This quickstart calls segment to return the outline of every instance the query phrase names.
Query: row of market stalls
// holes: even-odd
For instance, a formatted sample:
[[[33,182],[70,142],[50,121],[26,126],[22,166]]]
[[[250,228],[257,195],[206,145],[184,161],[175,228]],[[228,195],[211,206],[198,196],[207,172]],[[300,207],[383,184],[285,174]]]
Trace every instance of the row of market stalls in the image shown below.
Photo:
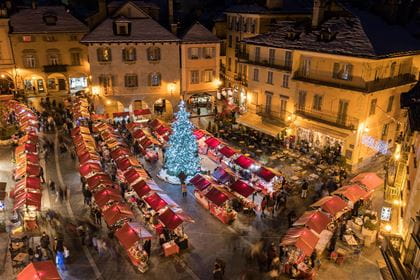
[[[309,257],[316,251],[317,256],[321,256],[327,247],[332,251],[331,258],[339,263],[343,261],[346,255],[350,255],[360,251],[362,244],[367,245],[373,242],[372,238],[376,237],[376,231],[367,225],[378,223],[377,214],[369,209],[368,202],[371,198],[373,192],[384,183],[375,173],[361,173],[350,181],[350,185],[344,186],[338,189],[330,196],[324,197],[311,205],[311,209],[307,211],[293,223],[293,227],[288,230],[281,240],[281,245],[287,248],[287,260],[290,265],[296,265],[298,276],[305,277],[314,274],[313,265],[309,264]]]
[[[152,162],[157,162],[159,155],[158,150],[163,144],[157,140],[147,131],[145,123],[133,122],[127,124],[126,127],[130,133],[138,150],[144,156],[147,161]]]

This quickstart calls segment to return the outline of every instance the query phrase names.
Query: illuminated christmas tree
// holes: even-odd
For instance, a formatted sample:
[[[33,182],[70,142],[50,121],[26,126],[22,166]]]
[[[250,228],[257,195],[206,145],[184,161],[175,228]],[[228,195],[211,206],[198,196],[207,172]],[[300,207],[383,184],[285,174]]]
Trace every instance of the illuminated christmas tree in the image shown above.
[[[198,147],[196,139],[193,133],[193,126],[189,119],[189,114],[186,110],[184,101],[181,101],[178,106],[179,110],[176,114],[176,119],[172,125],[172,133],[169,140],[169,144],[165,154],[165,162],[164,167],[168,175],[177,176],[182,172],[188,176],[194,176],[200,169],[200,159],[198,153]]]

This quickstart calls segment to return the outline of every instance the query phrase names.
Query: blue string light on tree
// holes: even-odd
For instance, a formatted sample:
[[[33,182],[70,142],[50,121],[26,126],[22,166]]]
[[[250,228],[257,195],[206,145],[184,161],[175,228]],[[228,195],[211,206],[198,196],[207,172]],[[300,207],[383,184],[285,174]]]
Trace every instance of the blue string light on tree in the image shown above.
[[[178,176],[182,172],[187,176],[193,176],[200,171],[200,159],[198,153],[198,146],[193,131],[193,126],[189,119],[189,114],[186,110],[184,101],[181,101],[178,106],[179,110],[176,114],[176,119],[172,124],[172,133],[169,139],[168,147],[165,153],[165,160],[164,167],[168,175],[173,176]]]

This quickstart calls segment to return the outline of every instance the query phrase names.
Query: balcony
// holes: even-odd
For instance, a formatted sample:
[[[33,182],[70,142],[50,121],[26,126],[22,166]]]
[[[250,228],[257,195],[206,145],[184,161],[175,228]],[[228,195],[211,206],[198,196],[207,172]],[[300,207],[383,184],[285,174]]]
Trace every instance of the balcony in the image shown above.
[[[279,126],[286,126],[286,124],[287,116],[291,114],[287,112],[279,112],[271,110],[267,110],[267,108],[263,105],[257,105],[256,108],[256,114],[260,116],[261,116],[263,122],[270,123]]]
[[[337,113],[329,112],[323,110],[319,111],[314,110],[305,108],[298,108],[295,112],[295,114],[303,118],[319,122],[340,128],[351,130],[357,129],[359,123],[358,119],[353,117],[347,116],[339,119]]]
[[[242,75],[236,74],[234,78],[236,82],[237,81],[241,83],[241,85],[246,86],[248,86],[247,80],[245,75]]]
[[[416,82],[416,76],[410,73],[402,74],[397,76],[380,79],[369,81],[364,80],[362,77],[354,76],[349,80],[345,80],[333,78],[332,72],[313,71],[306,73],[301,69],[297,70],[299,71],[294,72],[293,79],[299,81],[307,82],[309,83],[331,87],[363,92],[368,93],[404,85]]]
[[[67,72],[67,65],[64,65],[58,64],[56,65],[44,65],[43,68],[44,72],[47,73],[62,73]]]

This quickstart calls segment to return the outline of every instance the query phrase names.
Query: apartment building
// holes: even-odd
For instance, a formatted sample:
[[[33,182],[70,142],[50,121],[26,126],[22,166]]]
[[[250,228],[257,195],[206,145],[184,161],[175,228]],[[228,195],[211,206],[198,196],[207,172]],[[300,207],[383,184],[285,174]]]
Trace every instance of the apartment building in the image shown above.
[[[0,8],[0,95],[10,95],[15,89],[15,77],[16,73],[14,65],[14,61],[11,43],[10,44],[9,35],[10,27],[9,25],[8,10],[6,7]]]
[[[37,6],[34,1],[31,8],[20,9],[10,16],[10,31],[9,36],[12,47],[15,67],[13,80],[18,91],[22,91],[27,95],[50,94],[67,94],[89,89],[89,66],[87,54],[87,47],[79,43],[80,39],[89,31],[84,24],[74,17],[62,6]]]
[[[395,136],[401,131],[404,120],[399,104],[400,94],[409,90],[418,78],[420,46],[419,41],[401,27],[390,28],[380,18],[364,12],[358,14],[350,8],[339,10],[339,6],[328,6],[322,1],[315,1],[312,19],[299,21],[277,21],[274,31],[244,39],[245,51],[242,56],[238,56],[238,69],[242,69],[242,79],[247,81],[247,94],[248,114],[238,120],[243,123],[270,132],[274,135],[286,129],[288,133],[310,142],[315,147],[322,148],[329,145],[339,145],[349,167],[356,168],[368,162],[375,154],[386,153],[393,148]],[[385,44],[386,38],[382,38],[369,24],[388,30],[393,43]],[[334,16],[324,17],[327,13]]]
[[[92,89],[97,110],[109,113],[128,111],[148,108],[152,110],[163,111],[171,114],[180,97],[180,90],[181,86],[180,79],[181,74],[180,59],[180,40],[173,34],[161,26],[149,15],[133,2],[129,1],[125,3],[95,28],[80,41],[88,47],[92,79]]]

